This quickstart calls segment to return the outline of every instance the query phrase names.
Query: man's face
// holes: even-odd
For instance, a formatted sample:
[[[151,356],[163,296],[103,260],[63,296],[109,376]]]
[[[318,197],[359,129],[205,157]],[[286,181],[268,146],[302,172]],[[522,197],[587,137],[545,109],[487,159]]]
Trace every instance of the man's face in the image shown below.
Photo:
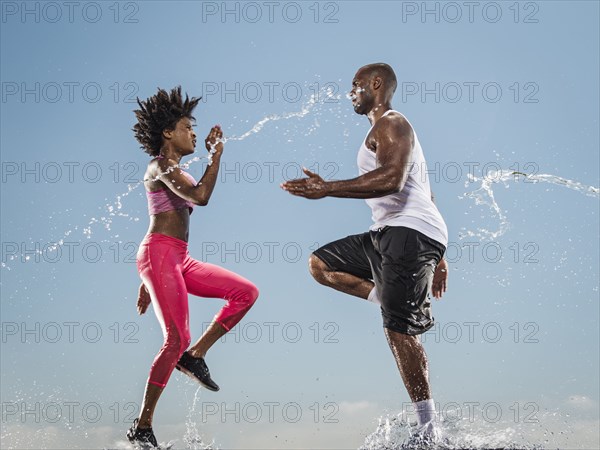
[[[193,129],[192,121],[188,118],[184,117],[177,122],[175,129],[172,133],[171,140],[173,145],[180,150],[183,155],[193,154],[196,143],[196,135]]]
[[[359,69],[352,82],[352,88],[349,94],[354,109],[357,114],[363,115],[368,113],[372,107],[373,100],[372,97],[368,74],[364,71]]]

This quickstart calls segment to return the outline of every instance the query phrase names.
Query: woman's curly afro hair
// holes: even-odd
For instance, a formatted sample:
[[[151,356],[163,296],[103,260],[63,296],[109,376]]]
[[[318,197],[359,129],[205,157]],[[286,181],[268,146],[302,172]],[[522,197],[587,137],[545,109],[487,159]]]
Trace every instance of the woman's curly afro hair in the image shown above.
[[[134,125],[133,130],[136,138],[145,152],[152,156],[159,156],[162,144],[162,132],[166,129],[175,129],[177,122],[184,117],[194,120],[192,113],[197,104],[202,99],[193,97],[190,99],[186,93],[184,101],[181,92],[181,86],[177,86],[169,92],[159,88],[158,93],[145,101],[141,101],[137,97],[137,102],[140,108],[139,110],[134,110],[138,123]]]

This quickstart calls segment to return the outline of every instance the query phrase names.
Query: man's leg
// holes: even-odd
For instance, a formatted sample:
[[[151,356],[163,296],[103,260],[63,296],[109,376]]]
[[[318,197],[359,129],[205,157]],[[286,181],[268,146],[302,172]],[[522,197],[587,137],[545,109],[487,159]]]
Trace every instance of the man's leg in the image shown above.
[[[413,336],[401,333],[385,328],[385,334],[399,370],[405,386],[412,401],[416,403],[431,398],[428,376],[428,367],[427,356],[418,336]]]
[[[435,405],[431,395],[429,382],[427,357],[419,337],[401,333],[385,328],[384,327],[385,334],[399,370],[405,386],[414,406],[417,417],[417,425],[422,428],[423,436],[428,438],[435,439],[436,431],[434,430],[436,421],[436,414]]]
[[[352,235],[325,245],[316,250],[309,258],[309,270],[314,279],[319,283],[350,295],[380,304],[372,279],[373,277],[369,260],[366,255],[364,245],[370,243],[369,233]]]
[[[417,231],[403,227],[390,227],[384,230],[372,233],[373,248],[381,251],[381,264],[376,266],[374,277],[381,294],[382,312],[385,334],[406,388],[416,410],[418,423],[425,438],[436,439],[437,434],[435,407],[431,394],[428,376],[428,365],[427,356],[418,336],[433,327],[433,318],[431,314],[431,303],[428,296],[430,290],[435,267],[443,253],[443,246],[437,244]],[[371,261],[377,257],[369,255]]]
[[[337,271],[332,269],[322,260],[313,253],[309,259],[309,270],[314,279],[321,284],[345,293],[351,295],[364,299],[368,299],[369,295],[374,287],[374,283],[370,280],[361,278],[346,272]]]

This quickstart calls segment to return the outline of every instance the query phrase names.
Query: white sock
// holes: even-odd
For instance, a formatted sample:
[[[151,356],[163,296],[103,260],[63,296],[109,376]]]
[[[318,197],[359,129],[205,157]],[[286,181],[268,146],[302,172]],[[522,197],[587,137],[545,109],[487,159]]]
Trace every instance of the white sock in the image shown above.
[[[418,426],[422,426],[428,423],[436,420],[436,413],[434,401],[433,399],[430,399],[412,403],[414,404],[415,410],[417,414],[417,418]]]
[[[376,304],[381,305],[381,303],[377,295],[376,287],[373,287],[373,288],[370,292],[367,299],[369,301]]]

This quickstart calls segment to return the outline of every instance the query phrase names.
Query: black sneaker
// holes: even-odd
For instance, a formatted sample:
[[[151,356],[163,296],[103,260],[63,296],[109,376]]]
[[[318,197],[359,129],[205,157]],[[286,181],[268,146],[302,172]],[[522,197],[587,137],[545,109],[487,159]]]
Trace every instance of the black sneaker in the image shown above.
[[[127,431],[126,435],[130,443],[143,449],[152,448],[159,448],[158,444],[153,432],[152,428],[139,428],[138,425],[139,420],[140,419],[136,418],[133,423],[132,427]]]
[[[219,391],[219,386],[211,379],[209,370],[203,358],[196,358],[192,356],[186,351],[181,357],[176,366],[177,369],[189,376],[206,388],[212,391]]]

